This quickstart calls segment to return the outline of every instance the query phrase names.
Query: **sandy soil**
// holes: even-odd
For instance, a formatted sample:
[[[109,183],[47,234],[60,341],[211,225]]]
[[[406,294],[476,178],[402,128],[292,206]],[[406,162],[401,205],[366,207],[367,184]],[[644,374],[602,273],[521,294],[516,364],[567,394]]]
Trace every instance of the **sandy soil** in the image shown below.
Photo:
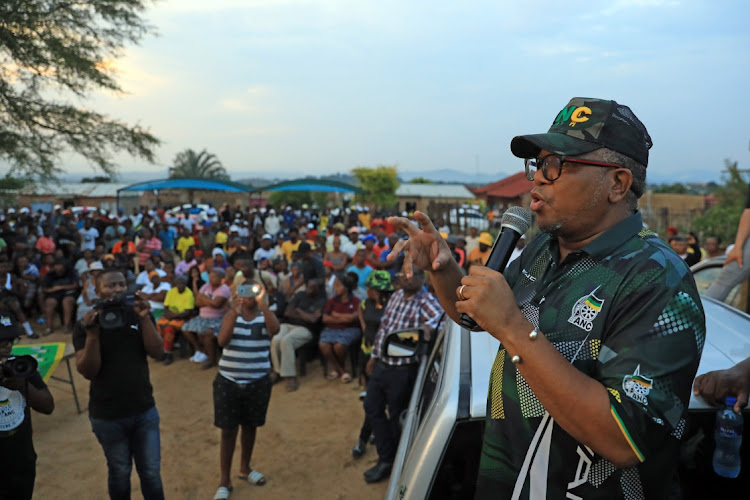
[[[232,498],[305,499],[379,499],[384,497],[388,482],[371,485],[365,484],[362,473],[378,461],[374,446],[368,446],[367,453],[357,461],[352,458],[350,451],[356,441],[363,416],[357,383],[346,384],[325,381],[318,360],[312,360],[297,392],[288,393],[283,383],[274,386],[265,426],[259,429],[251,466],[266,474],[267,485],[259,487],[235,479]],[[216,370],[204,370],[185,359],[177,359],[170,367],[150,360],[151,379],[161,420],[162,458],[162,476],[167,499],[211,499],[218,485],[219,467],[219,430],[213,426],[212,383]],[[70,386],[51,379],[49,385],[56,404],[54,414],[47,416],[32,412],[35,445],[38,456],[35,499],[73,498],[82,499],[107,499],[106,479],[107,473],[103,453],[90,428],[87,413],[77,414]],[[78,394],[83,406],[88,404],[88,382],[75,371],[74,359],[70,361]],[[47,342],[70,341],[70,336],[58,333],[40,340]],[[141,498],[135,469],[132,476],[134,498]],[[67,378],[66,363],[60,363],[54,375]],[[234,472],[238,470],[239,442],[233,464]]]

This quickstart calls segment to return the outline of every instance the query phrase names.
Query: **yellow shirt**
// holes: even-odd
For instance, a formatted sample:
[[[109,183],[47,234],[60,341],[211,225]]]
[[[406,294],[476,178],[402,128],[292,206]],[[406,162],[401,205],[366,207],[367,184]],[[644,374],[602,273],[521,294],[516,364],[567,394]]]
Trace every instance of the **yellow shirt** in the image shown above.
[[[491,252],[491,246],[485,252],[481,252],[478,247],[472,250],[469,253],[467,258],[469,262],[469,265],[485,265],[488,259]]]
[[[327,215],[322,215],[320,218],[319,231],[323,232],[324,230],[325,232],[328,227],[329,223],[329,216]]]
[[[281,251],[284,255],[287,261],[291,262],[292,253],[297,250],[302,240],[298,240],[295,244],[288,240],[282,243],[281,247]]]
[[[228,234],[222,231],[218,231],[215,238],[215,243],[220,245],[224,248],[228,239]]]
[[[187,249],[195,245],[194,239],[191,237],[180,237],[177,244],[177,251],[180,251],[181,256],[184,260]]]
[[[369,212],[363,212],[359,214],[358,218],[361,223],[364,227],[369,229],[371,225],[371,216]]]
[[[184,292],[180,294],[177,287],[173,287],[168,291],[164,300],[164,308],[176,313],[181,313],[187,310],[192,310],[195,306],[195,302],[193,293],[189,288],[185,288]]]

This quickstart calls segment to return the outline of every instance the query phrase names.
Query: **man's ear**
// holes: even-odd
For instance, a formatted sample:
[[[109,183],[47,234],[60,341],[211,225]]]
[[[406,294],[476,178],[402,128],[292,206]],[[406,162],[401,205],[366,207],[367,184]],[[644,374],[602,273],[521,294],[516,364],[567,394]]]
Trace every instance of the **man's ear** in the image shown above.
[[[626,168],[619,168],[614,171],[612,183],[610,187],[609,199],[610,203],[615,204],[623,200],[632,185],[633,181],[632,172]]]

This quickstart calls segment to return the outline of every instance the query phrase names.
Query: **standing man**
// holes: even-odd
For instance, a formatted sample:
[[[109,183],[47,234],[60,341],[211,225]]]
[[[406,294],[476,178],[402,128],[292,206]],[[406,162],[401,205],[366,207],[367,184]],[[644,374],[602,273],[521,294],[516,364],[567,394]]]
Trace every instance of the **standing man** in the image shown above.
[[[512,153],[524,159],[528,179],[533,181],[531,206],[541,231],[503,274],[482,266],[473,266],[465,277],[427,216],[418,212],[415,217],[422,230],[400,217],[391,220],[408,232],[409,240],[398,245],[408,250],[404,269],[428,268],[441,304],[456,322],[464,312],[501,343],[491,374],[483,450],[481,454],[476,497],[526,499],[561,498],[608,499],[666,498],[675,469],[692,385],[705,339],[705,317],[689,268],[656,234],[644,229],[636,201],[643,192],[651,138],[630,109],[613,101],[575,97],[557,116],[547,134],[516,136],[511,143]]]
[[[73,338],[77,369],[86,379],[91,380],[89,410],[92,429],[103,449],[108,465],[108,490],[111,499],[129,499],[131,488],[130,478],[133,460],[136,464],[144,500],[163,499],[164,495],[160,473],[160,445],[159,418],[152,392],[147,356],[160,360],[164,353],[162,340],[149,313],[149,302],[139,297],[132,306],[125,304],[117,310],[123,320],[121,326],[101,327],[99,311],[95,309],[87,312],[75,327]],[[120,296],[127,290],[125,276],[115,267],[103,270],[96,283],[97,296],[104,300]]]
[[[373,351],[366,368],[370,378],[367,385],[367,394],[364,404],[365,412],[372,426],[378,455],[378,463],[363,474],[367,483],[380,481],[390,475],[400,436],[400,414],[407,406],[416,376],[419,361],[416,355],[410,358],[390,358],[383,351],[383,345],[386,333],[409,328],[423,328],[427,337],[435,331],[443,313],[443,309],[436,299],[424,288],[425,280],[424,270],[415,269],[412,277],[400,279],[400,289],[393,294],[387,303],[380,327],[374,339]]]

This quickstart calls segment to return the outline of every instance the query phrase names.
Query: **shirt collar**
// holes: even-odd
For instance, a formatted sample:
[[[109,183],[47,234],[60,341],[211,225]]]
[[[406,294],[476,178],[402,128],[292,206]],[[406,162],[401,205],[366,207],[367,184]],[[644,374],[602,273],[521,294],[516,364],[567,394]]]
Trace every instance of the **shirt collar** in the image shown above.
[[[643,228],[642,218],[640,211],[636,211],[633,215],[629,216],[603,233],[577,252],[584,252],[594,258],[602,258],[608,256],[627,241],[638,234]],[[550,238],[549,245],[550,252],[556,262],[559,258],[558,243],[557,238]]]

